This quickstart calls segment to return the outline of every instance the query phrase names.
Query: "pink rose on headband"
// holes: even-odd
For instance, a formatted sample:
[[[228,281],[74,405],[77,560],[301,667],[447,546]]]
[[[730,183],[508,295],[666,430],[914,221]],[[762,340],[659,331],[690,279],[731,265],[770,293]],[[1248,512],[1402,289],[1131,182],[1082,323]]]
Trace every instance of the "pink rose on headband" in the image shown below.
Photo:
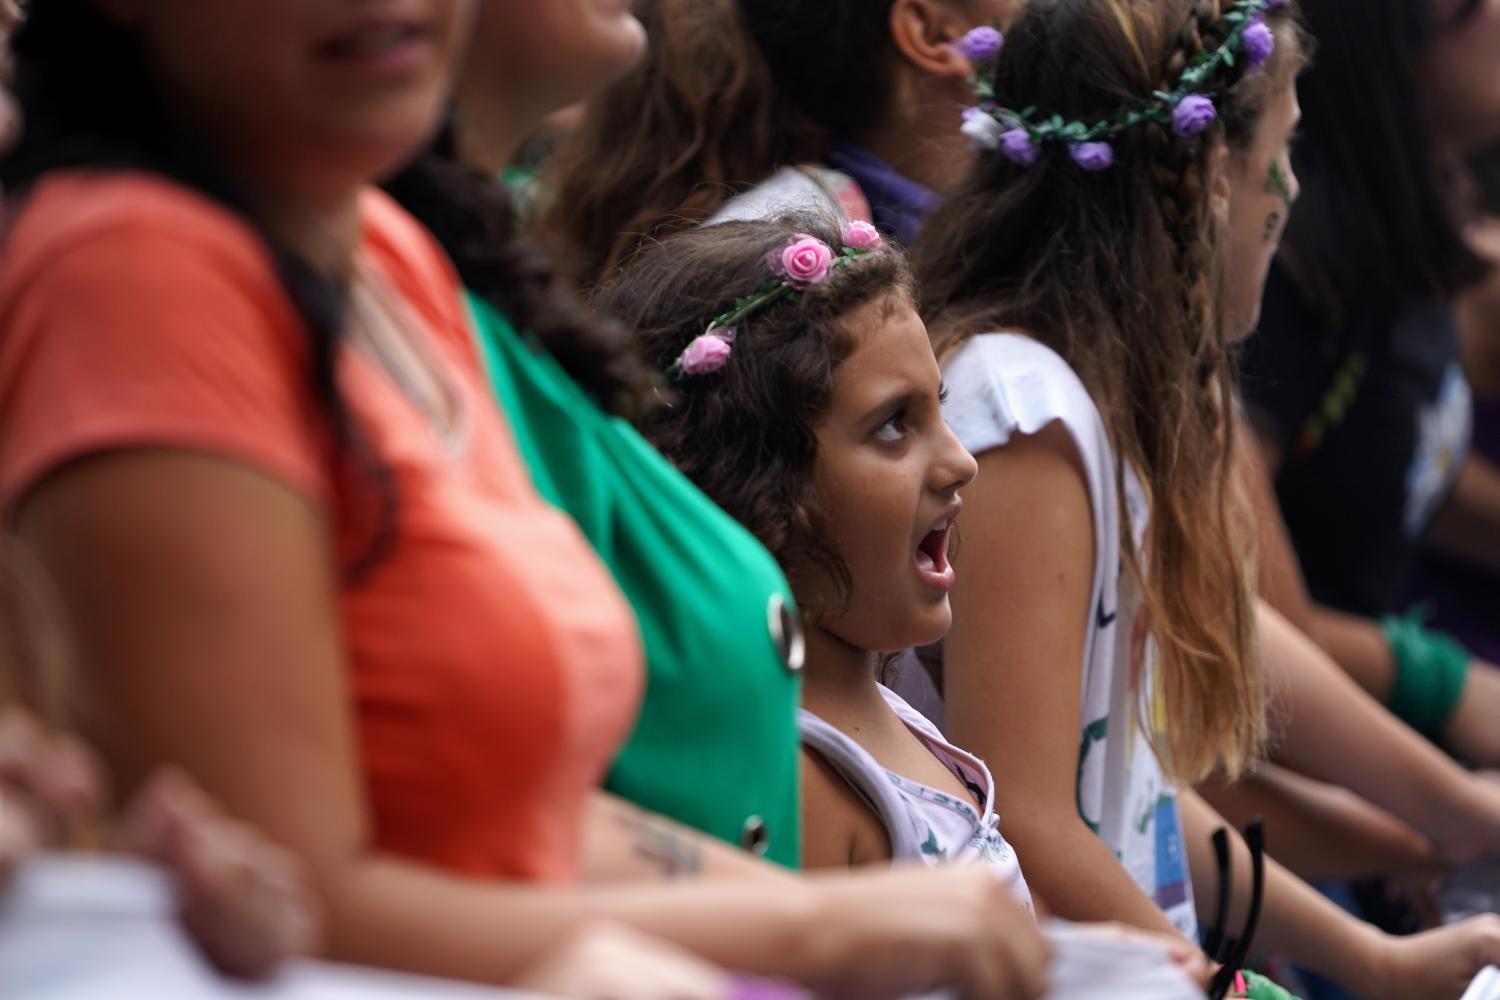
[[[700,335],[691,342],[678,358],[675,366],[679,374],[685,376],[695,376],[714,373],[724,367],[733,351],[729,341],[733,335],[733,331],[717,331]],[[729,333],[728,340],[723,334]]]
[[[853,221],[845,228],[842,235],[844,245],[855,250],[871,250],[882,245],[883,239],[877,228],[865,221]]]
[[[768,264],[773,272],[797,289],[821,282],[826,278],[830,270],[834,256],[829,246],[814,236],[799,234],[780,251],[772,251],[768,258]]]

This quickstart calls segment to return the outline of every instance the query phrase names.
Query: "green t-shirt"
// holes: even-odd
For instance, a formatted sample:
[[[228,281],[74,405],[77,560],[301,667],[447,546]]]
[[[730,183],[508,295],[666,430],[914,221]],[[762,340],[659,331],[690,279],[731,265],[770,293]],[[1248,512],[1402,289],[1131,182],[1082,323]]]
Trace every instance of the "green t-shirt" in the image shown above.
[[[637,613],[647,659],[647,689],[637,727],[615,762],[606,787],[641,806],[743,847],[759,842],[766,857],[791,868],[801,864],[797,722],[799,679],[786,665],[781,609],[792,608],[789,588],[773,557],[753,536],[705,496],[625,422],[604,413],[549,354],[528,342],[495,310],[471,294],[470,299],[490,380],[541,495],[573,517],[613,574]]]

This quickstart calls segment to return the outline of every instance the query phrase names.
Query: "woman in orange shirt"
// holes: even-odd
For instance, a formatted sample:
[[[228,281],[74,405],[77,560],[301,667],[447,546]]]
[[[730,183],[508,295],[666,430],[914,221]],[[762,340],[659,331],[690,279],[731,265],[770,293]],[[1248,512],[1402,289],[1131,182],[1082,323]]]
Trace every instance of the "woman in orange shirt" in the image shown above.
[[[640,649],[628,607],[573,526],[536,497],[483,381],[452,272],[423,230],[367,185],[418,149],[437,125],[472,5],[456,0],[35,0],[15,46],[27,132],[0,170],[13,206],[0,267],[0,496],[8,523],[52,579],[74,631],[82,682],[109,712],[88,730],[124,791],[160,762],[181,762],[209,792],[303,856],[328,913],[329,952],[344,959],[502,984],[588,918],[616,918],[737,969],[900,996],[948,984],[995,996],[1037,989],[1041,944],[1024,933],[1003,888],[961,873],[903,872],[864,880],[575,888],[584,805],[631,723],[641,683]],[[537,0],[539,23],[565,33],[582,17],[629,17],[623,5]]]

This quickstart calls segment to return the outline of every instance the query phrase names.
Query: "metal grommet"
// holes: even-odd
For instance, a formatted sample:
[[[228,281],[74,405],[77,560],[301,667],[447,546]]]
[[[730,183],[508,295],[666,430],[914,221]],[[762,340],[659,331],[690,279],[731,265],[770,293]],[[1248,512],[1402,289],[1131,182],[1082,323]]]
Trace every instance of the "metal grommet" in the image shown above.
[[[773,594],[768,601],[768,629],[774,646],[788,672],[792,674],[801,674],[805,663],[805,638],[800,621],[780,594]]]
[[[763,856],[767,853],[769,846],[769,831],[763,819],[757,815],[752,815],[746,819],[743,825],[740,840],[740,846],[749,853],[758,856]]]

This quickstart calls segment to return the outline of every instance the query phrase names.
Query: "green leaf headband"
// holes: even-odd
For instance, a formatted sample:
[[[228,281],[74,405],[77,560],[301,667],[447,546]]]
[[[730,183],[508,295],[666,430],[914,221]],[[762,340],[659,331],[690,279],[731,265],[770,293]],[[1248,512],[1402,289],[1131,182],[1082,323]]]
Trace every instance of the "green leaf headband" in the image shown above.
[[[848,223],[842,234],[843,246],[837,255],[822,239],[805,234],[796,234],[783,246],[767,254],[766,262],[773,277],[751,295],[737,299],[730,308],[714,318],[703,333],[691,341],[669,368],[669,372],[678,378],[712,374],[723,368],[730,358],[737,333],[736,326],[764,308],[825,280],[835,271],[855,260],[878,250],[883,242],[880,233],[866,221]]]
[[[973,140],[977,148],[1001,152],[1008,160],[1027,168],[1037,160],[1043,143],[1065,143],[1075,164],[1087,171],[1103,171],[1115,163],[1111,137],[1142,123],[1168,125],[1179,138],[1194,138],[1209,128],[1219,116],[1213,98],[1203,91],[1216,73],[1234,67],[1241,54],[1252,70],[1262,68],[1275,52],[1276,38],[1264,19],[1265,13],[1285,5],[1288,0],[1236,0],[1224,18],[1232,30],[1217,49],[1203,52],[1184,72],[1172,92],[1156,91],[1142,108],[1123,109],[1111,118],[1093,123],[1065,120],[1059,115],[1044,116],[1034,108],[1016,111],[1000,106],[988,77],[1003,48],[1003,35],[993,27],[974,28],[955,45],[958,51],[981,69],[971,80],[978,103],[964,111],[962,132]]]

